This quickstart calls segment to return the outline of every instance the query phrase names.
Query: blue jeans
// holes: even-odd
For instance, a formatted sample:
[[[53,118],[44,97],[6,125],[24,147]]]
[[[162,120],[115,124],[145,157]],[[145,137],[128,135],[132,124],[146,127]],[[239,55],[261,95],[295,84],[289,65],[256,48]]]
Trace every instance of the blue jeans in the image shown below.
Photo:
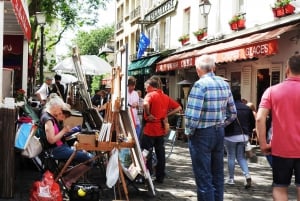
[[[224,154],[224,127],[213,126],[206,128],[200,129],[196,129],[194,134],[189,137],[189,148],[192,161],[192,165],[196,183],[197,187],[197,193],[198,201],[223,201],[224,185],[224,164],[223,160]]]
[[[243,174],[245,177],[249,176],[249,171],[246,157],[245,156],[245,147],[247,142],[234,142],[226,140],[225,140],[224,144],[226,149],[228,162],[228,167],[229,177],[230,179],[234,179],[235,162],[235,158],[236,159],[239,165],[242,170]]]
[[[52,151],[51,151],[54,158],[60,160],[65,160],[69,159],[72,154],[75,151],[71,147],[65,144],[61,146],[59,146],[52,148]],[[91,153],[81,151],[77,151],[77,152],[73,160],[77,162],[81,163],[92,158],[93,157]]]

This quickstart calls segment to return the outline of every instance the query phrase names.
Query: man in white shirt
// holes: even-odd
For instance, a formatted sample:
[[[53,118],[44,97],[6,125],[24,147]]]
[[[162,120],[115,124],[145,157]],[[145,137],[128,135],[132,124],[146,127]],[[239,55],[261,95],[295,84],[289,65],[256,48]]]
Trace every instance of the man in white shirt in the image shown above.
[[[51,90],[50,91],[50,87],[52,83],[52,78],[50,77],[46,77],[45,81],[41,87],[37,90],[35,94],[40,102],[40,103],[42,106],[45,105],[47,98],[48,97]]]

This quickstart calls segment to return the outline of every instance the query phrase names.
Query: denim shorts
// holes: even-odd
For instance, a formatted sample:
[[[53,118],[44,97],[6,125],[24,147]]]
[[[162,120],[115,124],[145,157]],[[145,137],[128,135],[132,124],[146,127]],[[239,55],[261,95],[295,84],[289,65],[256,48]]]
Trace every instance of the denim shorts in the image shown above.
[[[276,156],[272,156],[272,161],[273,181],[273,186],[276,187],[286,187],[290,185],[293,174],[295,174],[295,182],[296,186],[300,187],[300,158],[284,158]]]

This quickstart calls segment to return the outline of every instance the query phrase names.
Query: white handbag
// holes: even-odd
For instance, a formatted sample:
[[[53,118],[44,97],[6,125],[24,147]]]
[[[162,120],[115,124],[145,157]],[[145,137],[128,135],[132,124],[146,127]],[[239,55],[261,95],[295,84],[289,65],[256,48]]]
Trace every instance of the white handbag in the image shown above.
[[[42,151],[42,145],[38,137],[35,136],[35,134],[36,128],[31,131],[27,144],[25,148],[21,153],[22,156],[29,158],[33,158],[39,155]]]

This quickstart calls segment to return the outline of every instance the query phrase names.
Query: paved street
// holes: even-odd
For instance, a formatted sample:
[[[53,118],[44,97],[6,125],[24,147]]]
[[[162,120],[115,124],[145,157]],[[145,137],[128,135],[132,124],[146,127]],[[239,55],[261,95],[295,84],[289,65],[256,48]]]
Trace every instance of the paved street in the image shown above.
[[[146,191],[144,191],[144,184],[135,184],[135,186],[139,188],[139,192],[132,185],[128,185],[130,201],[156,201],[165,200],[170,201],[174,200],[179,201],[197,201],[196,193],[196,189],[192,172],[190,156],[187,147],[187,143],[180,140],[177,140],[172,154],[167,162],[167,177],[164,183],[162,184],[155,185],[157,194],[154,198]],[[249,164],[253,182],[253,187],[247,190],[243,187],[244,179],[238,166],[236,170],[235,186],[229,186],[225,184],[224,200],[229,201],[272,201],[271,192],[271,178],[272,176],[271,171],[263,156],[259,156],[259,152],[257,150],[257,162],[250,162]],[[32,166],[28,165],[17,170],[16,174],[15,195],[14,199],[0,199],[0,201],[28,201],[29,189],[34,180],[39,179],[39,174]],[[101,201],[105,201],[112,200],[114,197],[113,189],[108,189],[102,184],[102,190]],[[290,196],[289,200],[296,200],[296,190],[294,186],[292,186],[289,192]],[[225,162],[225,170],[227,176],[227,169],[226,158],[224,158]]]

